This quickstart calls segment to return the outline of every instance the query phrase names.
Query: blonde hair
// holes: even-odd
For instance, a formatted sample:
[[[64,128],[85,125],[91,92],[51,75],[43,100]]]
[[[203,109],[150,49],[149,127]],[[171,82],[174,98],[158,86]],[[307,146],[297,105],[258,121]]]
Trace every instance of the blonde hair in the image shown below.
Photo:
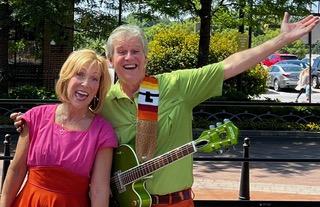
[[[83,49],[81,50],[75,51],[71,53],[63,65],[61,69],[59,74],[59,78],[56,84],[55,90],[58,97],[61,102],[69,102],[67,91],[69,81],[75,74],[79,72],[84,65],[90,63],[90,64],[95,63],[97,64],[101,72],[100,82],[98,91],[96,95],[99,100],[95,108],[90,110],[94,113],[99,113],[102,109],[104,100],[107,93],[110,87],[111,83],[111,79],[108,71],[106,59],[98,54],[94,51],[89,49]],[[93,104],[94,100],[92,100],[90,106]]]
[[[140,40],[143,47],[143,51],[145,55],[146,56],[147,56],[148,48],[148,43],[144,33],[142,29],[139,27],[135,25],[131,25],[127,24],[128,25],[122,25],[113,30],[108,39],[104,48],[105,48],[107,58],[110,60],[113,56],[114,52],[114,41],[116,41],[124,37],[128,39],[135,37],[139,39]]]

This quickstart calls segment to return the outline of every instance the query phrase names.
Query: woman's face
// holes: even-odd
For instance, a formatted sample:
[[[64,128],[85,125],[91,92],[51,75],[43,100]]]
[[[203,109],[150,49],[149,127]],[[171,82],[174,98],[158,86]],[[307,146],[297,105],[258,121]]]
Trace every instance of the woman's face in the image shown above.
[[[67,88],[67,95],[69,100],[71,104],[77,108],[88,108],[92,100],[97,93],[99,88],[101,75],[101,71],[97,63],[93,62],[95,63],[88,63],[82,66],[82,68],[69,80]]]
[[[114,52],[112,57],[111,62],[115,70],[120,81],[125,84],[135,84],[133,85],[139,84],[143,79],[145,75],[146,69],[145,70],[146,62],[146,57],[144,53],[144,49],[142,43],[138,37],[132,37],[130,38],[122,37],[114,41]]]

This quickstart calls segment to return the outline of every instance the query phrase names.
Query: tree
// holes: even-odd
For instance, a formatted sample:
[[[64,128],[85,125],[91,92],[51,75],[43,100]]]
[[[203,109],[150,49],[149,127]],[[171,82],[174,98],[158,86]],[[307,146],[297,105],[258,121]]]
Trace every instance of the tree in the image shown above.
[[[5,93],[7,93],[8,85],[7,81],[6,80],[6,76],[8,64],[8,39],[9,35],[10,15],[10,11],[8,1],[1,1],[0,4],[0,87],[1,89],[0,94]]]
[[[90,48],[95,50],[100,53],[103,53],[104,49],[103,48],[105,41],[111,32],[117,25],[117,20],[116,15],[112,12],[115,11],[115,5],[103,4],[96,2],[96,4],[78,4],[75,10],[75,20],[74,45],[75,49],[84,48]]]
[[[199,45],[198,66],[207,64],[208,58],[208,51],[210,39],[210,35],[212,31],[211,26],[212,16],[214,20],[216,16],[215,14],[223,9],[226,15],[228,13],[238,20],[238,13],[240,6],[239,0],[228,0],[230,1],[222,0],[218,1],[206,0],[187,0],[183,1],[179,0],[144,0],[142,3],[150,7],[149,13],[155,15],[157,12],[178,19],[181,17],[191,16],[191,17],[200,19],[200,34]],[[284,11],[288,11],[292,14],[301,15],[305,15],[308,11],[308,7],[313,0],[284,0],[280,2],[276,1],[255,1],[254,5],[247,4],[243,5],[244,18],[236,23],[238,27],[241,24],[260,27],[264,24],[268,24],[272,26],[278,24],[283,15]]]

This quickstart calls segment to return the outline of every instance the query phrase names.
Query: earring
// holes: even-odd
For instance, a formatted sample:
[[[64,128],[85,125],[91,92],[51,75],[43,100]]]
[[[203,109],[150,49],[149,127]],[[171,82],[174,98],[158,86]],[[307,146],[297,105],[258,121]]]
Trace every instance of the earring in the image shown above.
[[[95,96],[92,101],[89,107],[90,110],[93,111],[96,109],[100,100],[99,99],[97,96]]]

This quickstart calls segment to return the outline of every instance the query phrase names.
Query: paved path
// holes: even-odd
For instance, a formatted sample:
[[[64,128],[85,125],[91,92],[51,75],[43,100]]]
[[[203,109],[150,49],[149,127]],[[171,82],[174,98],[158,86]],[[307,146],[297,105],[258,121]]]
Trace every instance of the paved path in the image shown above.
[[[301,200],[320,201],[320,163],[273,163],[269,162],[265,163],[258,162],[250,163],[250,196],[252,200]],[[241,170],[241,162],[211,162],[199,161],[194,163],[194,184],[193,188],[196,199],[218,200],[237,200],[239,197],[239,190]],[[250,153],[250,157],[261,158],[320,158],[320,139],[307,139],[273,138],[268,139],[251,139]],[[242,147],[242,143],[237,146],[235,151],[231,151],[219,156],[234,157],[242,157],[241,153]]]

